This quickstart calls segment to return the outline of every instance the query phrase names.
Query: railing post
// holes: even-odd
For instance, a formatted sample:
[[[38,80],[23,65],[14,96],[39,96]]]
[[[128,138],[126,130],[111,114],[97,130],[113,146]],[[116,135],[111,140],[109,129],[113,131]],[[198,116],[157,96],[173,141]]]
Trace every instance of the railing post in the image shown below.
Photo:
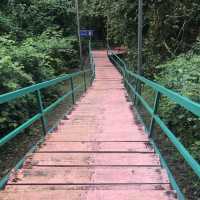
[[[124,87],[127,88],[126,85],[126,71],[124,69],[124,74],[123,79]]]
[[[91,86],[96,76],[96,71],[94,61],[92,57],[92,76],[93,74],[91,84]]]
[[[157,114],[158,109],[161,95],[159,91],[158,93],[157,91],[154,103],[153,114],[153,115]],[[154,116],[152,116],[149,129],[149,137],[152,137],[153,134],[155,121]]]
[[[41,114],[42,115],[41,120],[43,132],[44,135],[46,135],[47,131],[47,125],[44,112],[43,104],[40,90],[37,90],[37,99],[39,111]]]
[[[90,82],[90,84],[91,86],[95,78],[95,73],[93,63],[91,69],[92,67],[92,76]]]
[[[85,93],[87,91],[87,87],[86,78],[86,72],[84,70],[84,81]]]
[[[135,91],[138,92],[138,84],[139,80],[137,79],[136,78]],[[137,95],[135,93],[134,98],[134,105],[137,105]]]
[[[75,100],[74,89],[73,77],[71,77],[70,80],[71,85],[72,97],[72,103],[75,104]]]
[[[127,74],[127,70],[125,65],[123,63],[124,75],[124,80],[126,80]]]
[[[96,77],[96,67],[93,59],[93,63],[94,75],[94,80]]]

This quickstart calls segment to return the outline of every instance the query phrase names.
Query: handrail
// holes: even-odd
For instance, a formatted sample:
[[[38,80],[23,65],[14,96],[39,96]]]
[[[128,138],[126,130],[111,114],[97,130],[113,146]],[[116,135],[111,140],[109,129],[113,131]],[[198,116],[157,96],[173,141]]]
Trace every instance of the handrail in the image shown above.
[[[200,117],[200,104],[197,103],[193,101],[186,97],[182,96],[179,94],[158,84],[143,77],[134,73],[127,69],[126,65],[123,60],[116,55],[114,54],[111,55],[114,56],[119,60],[119,61],[123,63],[123,66],[125,66],[126,73],[132,76],[137,79],[153,88],[155,91],[159,92],[168,97],[173,101],[185,108],[189,111],[190,111],[197,116]]]
[[[124,78],[124,83],[135,96],[135,102],[140,101],[151,116],[152,117],[148,132],[149,134],[150,139],[154,130],[154,123],[157,123],[172,143],[188,164],[193,170],[196,175],[200,178],[200,165],[191,155],[183,145],[176,137],[173,132],[169,129],[163,121],[158,115],[157,111],[159,106],[159,102],[161,98],[161,96],[165,96],[167,97],[174,102],[183,107],[198,117],[200,117],[200,104],[197,103],[193,101],[186,97],[182,96],[181,95],[154,82],[149,80],[142,76],[138,75],[127,69],[125,62],[120,58],[110,49],[108,49],[108,56],[114,64],[122,74]],[[152,88],[156,93],[156,96],[154,102],[154,106],[152,109],[150,106],[137,90],[137,86],[136,84],[134,88],[127,77],[131,77],[131,79],[135,79],[135,82],[141,82]]]
[[[84,88],[85,92],[88,86],[86,74],[89,74],[88,77],[91,85],[95,77],[95,65],[92,52],[91,45],[90,43],[89,46],[89,50],[90,68],[82,71],[77,72],[70,74],[66,74],[51,80],[40,83],[27,87],[8,93],[0,95],[0,105],[11,101],[29,94],[35,94],[37,98],[38,102],[38,106],[39,110],[37,114],[27,120],[22,124],[18,127],[0,139],[0,147],[1,147],[23,132],[26,128],[30,127],[32,124],[38,120],[41,120],[41,122],[43,130],[43,137],[48,133],[46,120],[46,116],[44,116],[55,108],[68,97],[72,95],[72,101],[74,105],[75,103],[75,93],[80,90]],[[63,82],[67,80],[70,80],[71,89],[46,108],[44,108],[44,104],[42,99],[41,97],[42,89],[45,89]],[[74,78],[77,77],[82,76],[83,74],[83,83],[79,84],[78,86],[74,87]],[[0,181],[0,188],[2,188],[6,182],[9,175],[7,175],[2,179]]]
[[[123,68],[125,65],[125,69],[126,73],[130,75],[144,83],[148,85],[156,91],[159,92],[164,95],[168,97],[173,101],[185,108],[189,111],[190,111],[197,116],[200,117],[200,104],[197,103],[193,101],[186,97],[182,96],[179,94],[158,84],[143,77],[132,72],[133,71],[128,70],[124,61],[115,54],[112,53],[111,56],[115,56],[119,61],[123,63]]]
[[[38,90],[40,90],[57,84],[64,81],[68,80],[72,77],[75,77],[82,74],[87,72],[91,70],[84,70],[86,71],[75,72],[75,73],[63,75],[54,79],[40,83],[23,88],[16,91],[0,95],[0,104],[6,103],[17,98],[21,97],[34,92]]]
[[[95,65],[94,58],[92,54],[92,49],[91,40],[89,40],[89,56],[90,60],[89,58],[91,68],[93,73],[92,75],[93,79],[93,81],[96,76],[96,71],[95,67],[96,69]]]

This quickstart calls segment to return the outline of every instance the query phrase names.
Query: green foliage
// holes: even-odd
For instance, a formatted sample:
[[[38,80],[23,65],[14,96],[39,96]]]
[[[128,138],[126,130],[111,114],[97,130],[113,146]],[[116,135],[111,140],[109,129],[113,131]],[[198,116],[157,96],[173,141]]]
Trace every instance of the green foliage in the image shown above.
[[[177,57],[177,58],[167,62],[167,63],[156,67],[158,71],[160,71],[161,72],[156,75],[156,80],[158,80],[161,84],[165,85],[169,88],[175,90],[185,96],[187,96],[195,101],[200,103],[200,67],[199,69],[200,61],[200,55],[181,55]]]
[[[12,27],[13,23],[12,25],[12,20],[6,16],[4,16],[4,15],[1,11],[0,13],[0,33],[4,32],[8,33],[11,29],[12,31]]]
[[[68,38],[64,38],[60,35],[53,36],[47,33],[45,33],[40,36],[33,38],[28,38],[21,44],[20,48],[13,50],[12,58],[16,60],[24,65],[26,73],[32,74],[34,82],[40,82],[54,77],[59,75],[63,73],[67,73],[70,67],[78,66],[78,62],[77,51],[73,48],[76,43],[75,39],[70,37]]]
[[[7,37],[0,37],[0,46],[1,44],[0,53],[0,68],[1,84],[0,82],[1,93],[6,93],[4,92],[12,91],[18,89],[26,84],[28,84],[32,83],[32,77],[26,73],[24,71],[24,66],[19,63],[19,62],[12,60],[11,54],[10,53],[12,49],[16,49],[15,42],[6,38]]]
[[[37,83],[54,77],[59,75],[63,73],[67,73],[69,70],[68,66],[73,67],[78,66],[78,54],[74,47],[76,41],[73,37],[65,38],[62,37],[61,33],[55,33],[47,31],[40,36],[28,38],[19,44],[12,40],[5,37],[0,37],[0,45],[1,43],[0,54],[1,59],[0,74],[6,79],[0,83],[0,87],[2,88],[2,92],[7,92],[27,85],[34,82]],[[5,81],[8,79],[10,81]],[[13,73],[9,72],[13,71]]]
[[[0,94],[13,91],[20,88],[36,83],[54,78],[55,77],[70,72],[79,66],[78,45],[75,35],[76,28],[75,25],[75,15],[71,0],[66,1],[56,0],[4,0],[4,6],[0,6],[0,74],[1,78],[0,87]],[[31,116],[33,112],[36,112],[35,104],[36,98],[32,96],[28,96],[0,107],[0,128],[2,133],[7,133],[17,127]],[[48,91],[44,91],[45,101],[46,104],[59,96],[63,89],[59,86]]]
[[[8,4],[8,8],[10,12],[10,17],[13,21],[21,30],[17,29],[13,31],[13,35],[15,35],[21,39],[23,39],[27,34],[32,35],[38,35],[45,31],[47,28],[52,27],[56,27],[61,28],[63,29],[65,34],[70,34],[74,33],[75,29],[74,28],[75,19],[74,14],[74,9],[69,5],[73,2],[71,1],[49,0],[47,1],[41,0],[17,1],[13,0]],[[21,36],[19,32],[23,32]],[[23,35],[24,32],[25,35]]]
[[[0,7],[0,30],[1,34],[0,41],[0,55],[1,63],[0,74],[6,79],[0,83],[1,93],[7,92],[34,83],[55,77],[63,73],[67,73],[72,68],[78,66],[79,62],[78,60],[77,43],[76,39],[72,36],[75,30],[74,25],[74,10],[71,5],[72,1],[48,0],[49,1],[39,0],[30,0],[26,1],[22,0],[4,0],[4,7]],[[10,71],[13,71],[13,75],[11,75]]]
[[[200,61],[200,55],[195,55],[187,54],[185,55],[181,55],[177,57],[177,58],[157,67],[159,73],[155,76],[156,81],[169,88],[195,101],[196,102],[200,103],[200,67],[199,69]],[[187,147],[194,153],[194,156],[196,156],[195,148],[199,148],[198,144],[200,140],[199,132],[200,126],[199,118],[198,118],[176,104],[173,103],[166,98],[163,98],[160,109],[161,114],[168,124],[170,128],[174,131],[184,144]]]
[[[0,76],[2,77],[1,80],[1,87],[2,91],[12,91],[20,88],[25,82],[29,83],[32,82],[32,78],[28,74],[24,73],[23,68],[20,64],[16,62],[12,62],[11,58],[10,56],[6,56],[0,60]]]
[[[196,141],[191,145],[191,146],[189,150],[192,152],[193,152],[193,156],[198,160],[200,161],[200,153],[199,155],[200,149],[200,140]]]

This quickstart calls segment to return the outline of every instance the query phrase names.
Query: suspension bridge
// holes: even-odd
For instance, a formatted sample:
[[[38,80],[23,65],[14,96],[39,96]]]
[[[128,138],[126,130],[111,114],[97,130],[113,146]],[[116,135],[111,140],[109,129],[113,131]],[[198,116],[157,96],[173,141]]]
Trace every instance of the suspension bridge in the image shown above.
[[[90,68],[86,70],[61,77],[0,96],[0,104],[11,101],[31,93],[36,94],[38,100],[39,112],[17,128],[2,138],[0,140],[0,146],[5,145],[40,118],[43,129],[44,135],[41,140],[17,165],[14,170],[4,177],[1,181],[1,185],[0,200],[13,200],[17,199],[22,200],[32,199],[37,200],[45,199],[74,200],[112,200],[116,199],[127,200],[154,199],[165,200],[184,199],[183,194],[152,136],[155,130],[155,124],[159,125],[165,134],[197,176],[200,177],[200,165],[190,154],[165,124],[159,116],[157,112],[161,96],[166,96],[176,103],[200,117],[200,105],[180,95],[128,70],[125,63],[112,50],[90,51]],[[72,111],[65,116],[51,133],[48,133],[46,129],[46,114],[51,111],[68,97],[71,97],[74,104]],[[44,107],[41,95],[43,89],[59,83],[70,79],[70,91],[57,100],[48,107]],[[148,104],[139,92],[139,83],[145,84],[152,88],[156,93],[155,100],[153,107]],[[151,120],[148,130],[144,128],[137,113],[137,106],[140,102],[151,116]],[[83,77],[83,83],[75,87],[73,80],[78,76]],[[80,99],[76,102],[75,94],[79,90],[85,91]]]

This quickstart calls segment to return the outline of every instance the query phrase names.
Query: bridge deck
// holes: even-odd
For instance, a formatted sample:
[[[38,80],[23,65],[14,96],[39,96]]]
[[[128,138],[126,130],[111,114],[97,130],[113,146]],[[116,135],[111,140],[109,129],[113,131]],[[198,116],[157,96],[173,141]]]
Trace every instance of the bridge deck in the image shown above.
[[[94,54],[96,65],[96,79],[92,86],[77,104],[68,119],[63,120],[60,124],[56,132],[48,136],[44,144],[32,155],[28,158],[23,168],[16,173],[12,175],[4,191],[0,193],[0,199],[7,200],[25,200],[29,199],[40,200],[52,199],[67,200],[129,200],[146,199],[151,200],[163,200],[176,199],[174,193],[171,189],[167,175],[165,170],[161,168],[159,159],[149,144],[148,139],[141,127],[137,124],[130,107],[130,103],[126,100],[126,93],[122,81],[122,77],[110,62],[106,56],[106,51],[95,51]]]

